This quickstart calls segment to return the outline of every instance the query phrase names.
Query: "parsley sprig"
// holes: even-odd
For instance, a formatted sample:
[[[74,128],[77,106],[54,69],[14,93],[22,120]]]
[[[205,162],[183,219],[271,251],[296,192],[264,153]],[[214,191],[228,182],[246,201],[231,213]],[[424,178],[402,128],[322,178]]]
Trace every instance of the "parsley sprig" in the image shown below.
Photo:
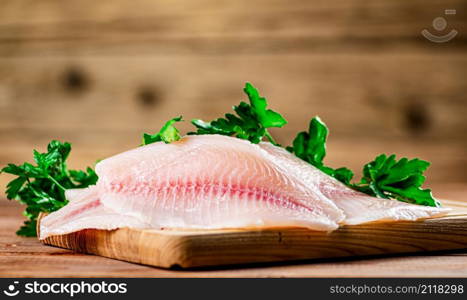
[[[225,118],[219,118],[210,122],[206,122],[199,119],[193,119],[192,124],[197,127],[197,131],[188,134],[217,134],[233,136],[251,141],[253,143],[259,143],[265,137],[273,144],[278,145],[272,136],[268,131],[268,128],[284,126],[287,122],[279,113],[267,108],[267,102],[265,98],[260,96],[258,91],[251,83],[246,83],[244,90],[248,97],[250,103],[242,102],[237,106],[234,106],[233,109],[237,115],[229,113],[225,114]]]
[[[299,132],[293,142],[293,146],[285,148],[290,152],[329,175],[348,185],[353,176],[353,172],[350,169],[343,167],[336,169],[324,165],[323,160],[326,155],[326,142],[328,134],[328,127],[323,123],[319,117],[315,117],[311,119],[308,132]]]
[[[17,232],[18,235],[29,236],[36,236],[36,223],[39,212],[53,212],[68,204],[64,194],[66,189],[79,188],[83,188],[96,183],[97,176],[93,169],[88,167],[86,171],[70,170],[67,169],[66,161],[71,151],[71,145],[66,142],[64,143],[54,140],[48,143],[47,152],[43,153],[34,150],[33,155],[36,165],[27,162],[21,165],[9,164],[0,171],[18,176],[15,179],[8,183],[6,192],[8,200],[16,200],[27,206],[23,214],[27,219],[24,224]]]
[[[311,119],[308,132],[299,132],[293,142],[293,146],[287,148],[287,150],[316,167],[325,173],[335,178],[351,188],[376,197],[389,199],[392,198],[400,201],[428,206],[440,206],[440,204],[432,195],[431,190],[421,188],[426,178],[423,174],[431,163],[416,158],[411,160],[404,158],[397,160],[395,155],[387,156],[384,154],[379,155],[376,159],[364,165],[362,179],[357,183],[350,183],[355,174],[349,169],[344,167],[336,169],[324,165],[323,160],[326,154],[326,142],[329,130],[319,117],[315,117]]]
[[[421,188],[426,178],[422,173],[429,167],[430,163],[416,158],[411,160],[404,158],[397,160],[395,155],[386,156],[385,154],[381,154],[372,161],[366,164],[363,169],[363,176],[360,182],[351,186],[354,188],[365,193],[381,198],[393,198],[405,202],[436,207],[441,205],[432,195],[431,190]]]
[[[162,127],[158,133],[154,134],[149,134],[145,133],[143,134],[143,138],[142,145],[146,145],[157,142],[162,141],[165,143],[170,143],[178,140],[181,138],[179,130],[173,125],[174,123],[183,121],[181,116],[172,119],[166,122],[164,126]]]

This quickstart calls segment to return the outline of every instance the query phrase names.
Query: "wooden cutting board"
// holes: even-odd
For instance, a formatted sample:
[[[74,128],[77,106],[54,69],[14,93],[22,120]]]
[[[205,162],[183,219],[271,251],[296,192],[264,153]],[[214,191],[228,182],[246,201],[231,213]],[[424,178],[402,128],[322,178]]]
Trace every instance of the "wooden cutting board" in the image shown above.
[[[193,231],[147,230],[123,228],[111,231],[88,229],[65,235],[50,237],[42,241],[44,244],[69,249],[83,253],[94,254],[125,261],[166,268],[175,267],[185,268],[265,262],[277,262],[310,259],[378,255],[386,255],[444,250],[467,249],[467,202],[443,201],[444,206],[453,208],[452,212],[445,217],[414,222],[382,222],[342,227],[330,233],[313,231],[300,228],[272,228],[261,230],[199,230]]]

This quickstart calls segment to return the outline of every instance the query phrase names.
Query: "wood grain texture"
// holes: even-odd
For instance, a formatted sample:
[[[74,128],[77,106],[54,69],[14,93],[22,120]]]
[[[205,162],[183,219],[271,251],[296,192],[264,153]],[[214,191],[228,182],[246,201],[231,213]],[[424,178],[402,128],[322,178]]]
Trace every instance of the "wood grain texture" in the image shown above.
[[[200,53],[208,55],[214,54],[277,53],[300,53],[312,51],[331,52],[353,52],[397,49],[405,51],[435,51],[433,47],[423,47],[430,44],[419,35],[422,28],[429,28],[434,17],[442,14],[447,7],[456,8],[460,11],[466,7],[462,0],[428,1],[379,0],[370,2],[360,0],[340,1],[269,1],[260,0],[223,1],[198,1],[194,4],[187,0],[169,1],[98,1],[82,1],[78,4],[72,1],[43,1],[39,4],[33,1],[4,0],[0,16],[0,56],[40,56],[66,53],[67,55],[152,54],[166,55]],[[465,36],[459,36],[447,49],[458,52],[465,47]],[[466,26],[466,18],[458,17],[450,19],[450,24],[461,32]]]
[[[45,238],[44,244],[70,249],[78,252],[98,255],[141,264],[167,268],[175,266],[185,268],[268,262],[292,261],[297,260],[396,254],[445,250],[467,249],[467,205],[463,202],[445,201],[445,205],[454,208],[448,216],[416,222],[390,222],[372,223],[354,226],[344,226],[331,233],[312,231],[300,228],[274,228],[262,230],[219,230],[201,231],[144,230],[124,228],[111,231],[89,229],[70,234]]]

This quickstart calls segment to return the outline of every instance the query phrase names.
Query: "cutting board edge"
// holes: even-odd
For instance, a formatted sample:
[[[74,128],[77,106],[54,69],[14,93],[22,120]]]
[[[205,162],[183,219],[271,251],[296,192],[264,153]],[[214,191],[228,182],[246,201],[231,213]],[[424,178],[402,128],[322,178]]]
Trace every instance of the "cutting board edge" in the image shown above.
[[[87,229],[64,235],[49,237],[41,241],[43,244],[135,263],[165,268],[179,267],[186,268],[258,263],[264,263],[358,256],[391,255],[432,251],[467,249],[467,202],[452,201],[448,202],[455,210],[444,217],[416,221],[376,222],[342,227],[330,233],[309,230],[305,228],[291,227],[215,230],[166,230],[122,228],[114,230]],[[41,213],[38,218],[37,229],[39,234],[41,220],[46,214]]]
[[[79,253],[87,253],[130,262],[168,268],[178,264],[182,260],[186,250],[182,247],[183,237],[181,239],[168,236],[154,235],[149,239],[150,243],[142,243],[138,241],[145,240],[145,234],[144,230],[125,228],[113,230],[109,230],[87,229],[65,235],[51,236],[41,241],[43,244],[75,251]],[[171,249],[176,251],[165,251]],[[170,255],[165,255],[165,253],[170,253]],[[111,243],[112,247],[107,246]],[[177,243],[177,247],[173,246]],[[158,244],[155,247],[154,243]]]
[[[152,230],[123,228],[111,231],[88,229],[66,235],[49,237],[42,241],[44,244],[136,263],[166,268],[177,266],[183,268],[240,264],[291,261],[356,256],[388,255],[434,251],[467,249],[467,218],[445,219],[441,218],[414,222],[396,222],[345,226],[331,233],[313,231],[302,228],[272,228],[250,231],[238,231],[199,233],[186,235],[169,231],[160,231],[156,233]],[[437,235],[438,239],[433,239],[432,234]],[[387,239],[390,235],[394,239]]]

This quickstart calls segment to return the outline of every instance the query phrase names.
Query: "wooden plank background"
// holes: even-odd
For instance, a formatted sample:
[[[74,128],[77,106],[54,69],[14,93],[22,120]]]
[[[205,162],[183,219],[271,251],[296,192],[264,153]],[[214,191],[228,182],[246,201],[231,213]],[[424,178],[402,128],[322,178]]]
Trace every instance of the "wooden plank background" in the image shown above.
[[[284,129],[274,131],[281,143],[288,144],[297,131],[305,129],[311,116],[320,115],[331,129],[327,161],[332,166],[348,166],[358,171],[363,164],[382,152],[423,158],[432,162],[428,183],[467,182],[467,83],[466,2],[461,0],[351,0],[319,1],[239,0],[235,1],[215,0],[113,1],[3,0],[0,4],[0,164],[30,160],[33,147],[43,150],[49,140],[54,138],[73,142],[70,166],[80,168],[96,160],[138,145],[141,132],[157,130],[169,118],[182,114],[187,119],[198,117],[208,120],[218,116],[243,99],[242,88],[246,80],[254,83],[269,100],[272,108],[282,113],[290,122]],[[420,31],[431,26],[433,19],[443,15],[448,21],[448,28],[441,35],[454,28],[460,33],[455,39],[443,44],[432,43],[422,37]],[[3,174],[0,178],[1,192],[10,177]],[[457,9],[456,16],[444,16],[444,9]],[[186,131],[190,126],[187,121],[181,128]]]

